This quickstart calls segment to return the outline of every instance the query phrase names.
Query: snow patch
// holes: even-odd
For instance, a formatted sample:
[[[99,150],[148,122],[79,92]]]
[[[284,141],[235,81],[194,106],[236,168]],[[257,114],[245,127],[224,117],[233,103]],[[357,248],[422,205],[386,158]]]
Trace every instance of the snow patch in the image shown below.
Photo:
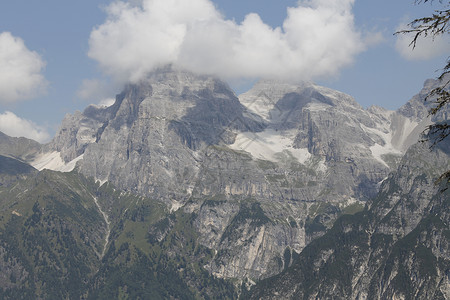
[[[408,139],[410,136],[414,131],[419,124],[419,123],[416,122],[408,118],[401,116],[402,117],[394,118],[393,122],[394,124],[394,132],[392,140],[393,145],[395,145],[398,149],[405,150],[409,146],[408,143]]]
[[[322,111],[327,109],[331,107],[331,105],[319,102],[311,102],[304,108],[306,108],[310,111]]]
[[[361,124],[361,128],[366,132],[375,134],[383,139],[385,143],[383,146],[377,143],[369,148],[371,151],[373,157],[377,160],[384,165],[389,168],[388,164],[381,157],[386,154],[398,154],[400,155],[404,153],[395,147],[392,143],[392,131],[384,132],[378,129],[372,128],[367,127]]]
[[[382,179],[382,180],[377,183],[377,186],[376,184],[378,191],[379,189],[383,183],[385,181],[389,178],[387,175],[386,177]]]
[[[64,172],[71,172],[76,166],[77,162],[83,159],[84,154],[82,154],[65,165],[66,166],[59,171]]]
[[[392,147],[392,145],[386,146],[382,146],[378,144],[376,144],[368,149],[372,150],[371,151],[374,158],[389,168],[388,164],[382,159],[382,156],[388,154],[397,154],[401,155],[403,153],[402,152]]]
[[[229,146],[235,150],[249,152],[254,157],[260,159],[278,162],[277,154],[287,151],[300,163],[304,164],[311,156],[307,149],[297,149],[293,147],[292,142],[296,132],[284,132],[276,131],[272,129],[269,129],[263,132],[257,133],[247,132],[239,133],[236,138],[235,143]]]
[[[374,114],[382,120],[376,120],[377,128],[370,128],[361,124],[361,128],[367,133],[373,134],[379,137],[384,141],[384,145],[377,143],[370,148],[373,157],[386,166],[388,166],[382,158],[383,155],[388,154],[402,155],[411,144],[415,143],[418,139],[421,131],[420,126],[421,124],[394,112],[375,108],[371,108]]]
[[[177,202],[175,201],[171,203],[170,213],[178,211],[183,205],[181,202]]]
[[[77,162],[83,158],[83,154],[79,156],[73,160],[67,163],[64,162],[61,157],[60,152],[54,151],[55,152],[46,153],[39,156],[33,161],[30,164],[35,168],[40,171],[47,169],[55,171],[66,172],[71,172],[75,167]]]
[[[107,179],[101,180],[97,178],[95,178],[95,182],[99,184],[100,187],[104,185],[108,180]]]

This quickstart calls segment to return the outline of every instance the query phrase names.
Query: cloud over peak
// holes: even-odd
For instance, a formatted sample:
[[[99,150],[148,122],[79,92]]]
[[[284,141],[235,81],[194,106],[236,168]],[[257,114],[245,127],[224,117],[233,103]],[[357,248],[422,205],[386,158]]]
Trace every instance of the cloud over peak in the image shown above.
[[[31,98],[44,92],[48,84],[41,72],[43,71],[45,64],[40,55],[35,52],[29,50],[25,45],[24,41],[8,32],[1,32],[0,37],[0,103],[9,103]]]
[[[366,43],[361,33],[355,28],[352,10],[354,0],[301,0],[297,7],[287,8],[288,15],[282,26],[274,28],[264,23],[257,14],[250,14],[239,24],[234,21],[225,19],[210,0],[143,0],[137,3],[117,1],[106,8],[107,20],[91,32],[89,56],[98,62],[106,74],[121,82],[137,82],[150,72],[169,63],[195,72],[218,75],[227,79],[246,78],[272,78],[296,80],[313,79],[337,74],[342,68],[352,63],[355,56],[366,48]]]

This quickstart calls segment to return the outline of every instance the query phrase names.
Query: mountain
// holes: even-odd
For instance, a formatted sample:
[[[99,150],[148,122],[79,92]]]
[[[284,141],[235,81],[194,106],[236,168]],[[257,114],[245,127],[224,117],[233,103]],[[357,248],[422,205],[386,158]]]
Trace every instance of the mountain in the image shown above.
[[[413,299],[448,299],[450,295],[449,271],[450,267],[449,245],[450,201],[450,190],[445,188],[446,182],[440,187],[435,185],[436,178],[450,167],[450,141],[444,141],[430,153],[429,144],[417,144],[409,149],[397,169],[384,182],[377,197],[369,201],[364,211],[354,215],[341,217],[324,236],[312,242],[307,246],[293,265],[278,276],[259,282],[247,297],[251,299]]]
[[[34,159],[36,154],[41,150],[42,146],[37,142],[33,140],[21,137],[22,138],[18,138],[10,137],[0,131],[0,155],[14,158],[25,162],[29,162]]]
[[[99,256],[104,245],[104,236],[106,229],[106,224],[93,199],[90,188],[75,173],[62,173],[45,170],[36,175],[17,182],[12,188],[0,187],[0,268],[1,272],[0,281],[0,299],[21,299],[78,298],[82,293],[83,281],[99,267]]]
[[[120,191],[110,184],[100,185],[76,172],[65,173],[43,170],[35,176],[19,181],[12,189],[0,188],[0,299],[116,299],[126,295],[133,299],[193,299],[219,296],[223,299],[237,298],[234,285],[212,276],[201,267],[212,258],[212,250],[201,246],[197,241],[197,234],[192,226],[193,216],[179,212],[170,214],[162,202]]]
[[[190,195],[186,192],[189,188],[198,171],[198,162],[195,154],[203,147],[228,140],[223,131],[234,121],[241,120],[233,125],[235,129],[258,131],[265,125],[255,122],[243,115],[245,109],[231,90],[223,82],[211,77],[204,77],[185,72],[177,72],[165,69],[150,76],[147,82],[128,87],[117,97],[114,105],[107,108],[88,107],[84,112],[66,117],[59,132],[51,144],[51,151],[60,152],[62,160],[66,163],[84,157],[80,163],[80,171],[87,176],[92,176],[101,182],[109,181],[126,190],[163,199],[169,203],[185,202]]]
[[[129,86],[118,96],[114,105],[106,108],[90,106],[84,112],[66,116],[59,132],[42,157],[31,163],[40,169],[45,168],[71,170],[79,159],[81,172],[102,182],[109,181],[121,188],[144,195],[161,198],[169,204],[179,206],[186,203],[204,164],[205,153],[215,145],[248,154],[255,160],[287,165],[298,164],[326,175],[310,179],[311,185],[317,185],[316,189],[291,193],[302,199],[314,200],[319,198],[328,202],[365,201],[376,194],[378,183],[386,176],[408,147],[414,143],[429,121],[421,97],[436,84],[431,81],[427,82],[422,93],[396,112],[374,107],[364,110],[348,95],[312,84],[291,85],[277,82],[260,82],[253,89],[237,98],[226,84],[215,78],[196,75],[168,68],[155,73],[139,85]],[[229,193],[218,188],[208,194]],[[294,177],[286,179],[288,183],[301,180]],[[336,174],[343,175],[336,181]],[[251,196],[254,192],[248,191],[246,195]]]
[[[0,284],[4,298],[13,298],[21,292],[36,293],[42,298],[102,298],[205,299],[212,298],[233,299],[261,280],[295,268],[305,253],[325,237],[332,241],[331,234],[342,220],[365,218],[381,201],[376,201],[403,166],[411,166],[406,150],[417,141],[421,132],[431,122],[422,99],[438,82],[428,80],[420,93],[396,112],[377,107],[363,109],[351,96],[307,82],[296,85],[273,81],[262,81],[238,98],[225,83],[214,77],[198,75],[168,67],[151,74],[145,81],[126,87],[111,107],[89,106],[82,112],[67,115],[54,139],[47,145],[32,144],[11,148],[19,139],[9,138],[0,139],[0,149],[11,149],[8,153],[40,171],[16,179],[14,186],[0,187],[0,232],[5,254],[18,253],[0,265],[4,277]],[[423,207],[435,193],[432,185],[422,184],[401,193],[423,193],[416,206]],[[402,177],[415,178],[421,168],[405,167]],[[428,160],[426,151],[414,146],[417,163]],[[419,222],[425,213],[415,217],[408,215],[409,219]],[[397,199],[389,188],[384,197]],[[386,230],[398,230],[397,225],[386,224]],[[47,284],[49,275],[62,279]],[[440,149],[439,155],[445,158],[449,151]],[[408,223],[402,234],[416,226]],[[251,292],[259,296],[260,285]]]
[[[10,137],[0,131],[0,187],[4,186],[8,187],[17,181],[25,178],[38,172],[34,167],[30,166],[27,162],[33,160],[37,154],[41,151],[42,145],[35,141],[24,138],[18,138]]]
[[[311,241],[325,233],[341,213],[361,211],[367,201],[376,195],[379,185],[396,165],[405,151],[430,121],[422,111],[427,109],[415,98],[407,107],[394,112],[375,107],[365,110],[349,95],[310,83],[295,85],[271,81],[262,81],[238,99],[226,84],[211,76],[201,76],[167,67],[156,72],[140,84],[127,86],[111,107],[88,106],[85,111],[66,116],[57,135],[30,164],[39,169],[48,168],[60,171],[69,171],[75,168],[85,176],[94,178],[101,184],[109,182],[122,190],[162,201],[173,211],[182,208],[185,212],[198,215],[195,225],[203,246],[219,251],[213,261],[204,267],[216,277],[258,280],[279,273],[285,266],[284,254],[286,250],[298,253]],[[423,95],[437,83],[430,81],[424,87]]]
[[[0,186],[9,186],[20,179],[24,179],[33,174],[37,173],[37,170],[29,165],[18,160],[8,157],[0,155]]]

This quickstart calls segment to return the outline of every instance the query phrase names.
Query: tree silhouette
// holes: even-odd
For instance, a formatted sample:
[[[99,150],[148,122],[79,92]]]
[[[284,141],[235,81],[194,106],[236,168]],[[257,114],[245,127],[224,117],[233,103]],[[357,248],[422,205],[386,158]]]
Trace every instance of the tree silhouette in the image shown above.
[[[409,29],[399,31],[394,34],[413,34],[410,46],[414,49],[420,37],[432,37],[433,39],[439,36],[445,35],[450,33],[450,1],[416,0],[415,4],[439,2],[442,8],[437,10],[430,16],[416,19],[408,24]],[[450,94],[449,90],[450,84],[450,76],[447,75],[450,73],[450,57],[448,57],[446,63],[439,77],[437,78],[440,82],[440,86],[431,90],[424,101],[432,101],[434,105],[429,110],[429,115],[436,115],[440,112],[445,110],[450,101]],[[425,140],[433,140],[432,147],[447,138],[450,134],[450,124],[447,118],[443,120],[428,126],[424,133],[426,137]],[[447,184],[450,183],[450,170],[440,176],[437,183],[447,179]]]

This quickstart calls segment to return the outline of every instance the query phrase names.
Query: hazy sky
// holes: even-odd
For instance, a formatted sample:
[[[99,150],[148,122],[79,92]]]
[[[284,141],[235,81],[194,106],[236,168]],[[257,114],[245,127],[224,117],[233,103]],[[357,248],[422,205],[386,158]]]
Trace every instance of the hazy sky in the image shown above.
[[[244,92],[257,78],[272,78],[292,81],[309,80],[350,94],[363,106],[377,105],[396,110],[421,89],[424,80],[438,76],[437,69],[442,68],[450,50],[449,39],[421,40],[414,52],[408,46],[410,39],[393,36],[394,32],[416,17],[431,15],[432,11],[441,7],[439,3],[415,5],[413,0],[239,0],[140,0],[120,1],[94,0],[65,1],[57,0],[16,0],[0,2],[0,131],[15,136],[23,135],[41,141],[48,141],[56,131],[65,114],[84,109],[90,103],[106,103],[116,95],[126,83],[139,81],[155,68],[171,63],[196,72],[216,74],[228,82],[238,94]]]

